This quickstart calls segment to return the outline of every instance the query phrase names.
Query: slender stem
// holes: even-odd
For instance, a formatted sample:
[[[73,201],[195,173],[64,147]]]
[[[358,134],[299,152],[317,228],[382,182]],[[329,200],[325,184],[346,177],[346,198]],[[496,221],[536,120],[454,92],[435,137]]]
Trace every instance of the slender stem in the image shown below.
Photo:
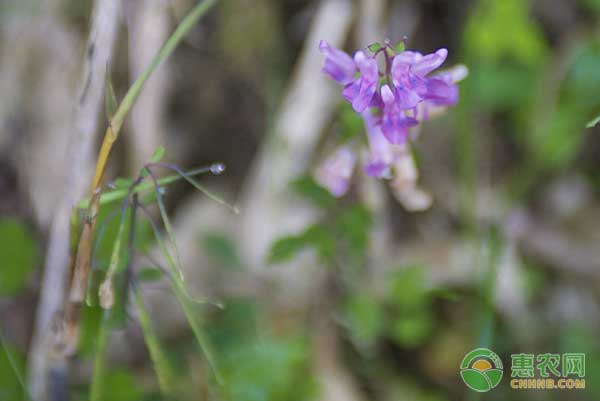
[[[160,50],[147,68],[140,74],[123,99],[111,121],[111,125],[115,130],[118,133],[125,117],[139,95],[144,84],[154,71],[164,60],[168,58],[180,42],[196,23],[210,8],[216,4],[217,0],[204,0],[195,7],[180,23],[176,29]]]
[[[96,346],[94,362],[94,370],[91,384],[90,395],[90,401],[102,401],[104,398],[104,379],[106,368],[106,349],[109,330],[109,319],[111,311],[109,310],[103,310],[101,324],[96,340]]]
[[[204,0],[193,8],[191,12],[183,19],[174,32],[157,54],[150,64],[135,81],[128,91],[111,120],[105,134],[98,157],[95,172],[90,191],[90,201],[88,206],[86,219],[78,245],[73,276],[69,296],[69,309],[76,311],[85,298],[95,226],[100,203],[100,196],[102,192],[102,186],[109,156],[114,143],[117,139],[125,117],[135,102],[147,80],[161,63],[170,56],[182,39],[202,16],[215,4],[217,0]],[[79,313],[75,312],[69,325],[78,327]],[[77,338],[70,338],[66,341],[72,345],[77,342]]]

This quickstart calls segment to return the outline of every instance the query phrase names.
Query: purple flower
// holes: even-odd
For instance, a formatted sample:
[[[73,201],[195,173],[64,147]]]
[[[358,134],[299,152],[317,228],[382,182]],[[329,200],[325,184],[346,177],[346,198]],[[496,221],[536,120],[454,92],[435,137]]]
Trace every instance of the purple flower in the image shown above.
[[[375,58],[366,56],[363,51],[357,51],[354,56],[354,61],[360,72],[360,77],[355,80],[351,83],[346,85],[342,93],[345,98],[351,103],[356,112],[361,113],[372,103],[375,94],[377,90],[379,75],[378,67]]]
[[[365,171],[367,175],[378,178],[391,178],[391,166],[394,160],[394,154],[393,145],[387,140],[382,131],[381,126],[381,118],[372,114],[370,110],[366,110],[362,114],[366,129],[370,148],[368,161],[365,166]]]
[[[319,44],[319,49],[326,57],[323,69],[324,72],[337,82],[344,85],[348,84],[354,80],[357,68],[353,59],[346,53],[339,49],[332,47],[326,40],[321,40]]]
[[[456,83],[465,78],[468,74],[468,69],[463,65],[458,65],[432,76],[431,77],[431,81],[437,81],[431,86],[438,85],[440,80],[448,86],[444,87],[440,85],[440,88],[437,92],[437,96],[433,96],[427,100],[419,104],[417,113],[420,120],[425,121],[434,116],[441,114],[446,108],[445,106],[450,106],[456,104],[458,100],[458,90]]]
[[[397,90],[396,96],[392,91],[388,85],[383,85],[381,89],[381,96],[384,104],[384,108],[382,122],[382,129],[383,133],[389,142],[393,144],[401,144],[405,142],[407,137],[408,129],[409,128],[418,124],[417,120],[407,116],[400,100],[400,95]]]
[[[428,207],[431,201],[431,196],[417,187],[418,173],[410,151],[410,142],[416,138],[418,123],[442,111],[448,106],[456,104],[458,100],[457,82],[466,76],[466,67],[460,66],[441,72],[433,73],[447,59],[448,51],[443,48],[426,55],[413,51],[404,51],[397,54],[388,42],[369,47],[369,52],[360,50],[351,57],[346,53],[329,45],[326,41],[321,41],[319,47],[325,58],[323,71],[343,86],[342,95],[362,117],[365,125],[369,148],[364,168],[367,175],[378,178],[391,179],[390,186],[399,201],[409,210],[421,210]],[[335,196],[341,196],[347,192],[356,160],[356,153],[348,146],[341,146],[316,170],[315,179]],[[379,54],[385,58],[385,68],[380,73],[376,58]]]
[[[355,152],[348,146],[340,146],[331,154],[317,170],[315,174],[315,179],[319,184],[328,189],[331,194],[337,197],[341,197],[347,192],[356,160]]]
[[[414,108],[422,101],[428,99],[432,99],[444,101],[448,98],[452,96],[451,90],[444,80],[436,80],[432,83],[432,78],[427,77],[428,74],[440,66],[445,60],[448,53],[446,49],[440,49],[434,53],[423,56],[421,53],[410,51],[405,51],[395,56],[392,62],[392,80],[396,90],[400,95],[398,100],[400,108],[407,109]]]
[[[435,105],[453,105],[457,103],[458,99],[458,89],[455,84],[449,83],[442,79],[432,78],[427,80],[426,84],[427,90],[425,97],[425,99]]]

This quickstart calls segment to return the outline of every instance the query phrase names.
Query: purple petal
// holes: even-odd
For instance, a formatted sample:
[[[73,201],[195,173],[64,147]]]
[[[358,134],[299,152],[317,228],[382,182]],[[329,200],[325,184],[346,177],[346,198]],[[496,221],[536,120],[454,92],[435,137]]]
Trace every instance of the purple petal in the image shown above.
[[[361,78],[359,78],[346,85],[345,86],[342,91],[342,95],[348,102],[352,103],[357,96],[358,96],[360,92],[361,82]]]
[[[398,107],[405,110],[412,109],[416,107],[423,99],[421,95],[417,92],[427,92],[422,90],[416,91],[417,90],[406,89],[405,87],[401,87],[396,90],[396,96],[397,100],[396,101]]]
[[[347,191],[349,187],[350,181],[356,160],[356,156],[350,147],[343,146],[336,149],[324,162],[317,170],[314,176],[316,181],[321,185],[329,190],[331,194],[337,197],[343,196]]]
[[[443,48],[438,50],[434,53],[423,56],[423,58],[414,63],[411,69],[411,72],[422,77],[423,77],[432,71],[436,69],[446,60],[448,53],[447,49]]]
[[[366,129],[370,147],[369,159],[365,167],[365,171],[367,175],[379,178],[390,177],[391,165],[394,160],[394,154],[393,147],[383,134],[381,128],[381,119],[375,116],[368,110],[362,113]]]
[[[377,161],[370,161],[365,165],[364,170],[368,176],[376,178],[388,178],[391,176],[391,172],[390,165],[386,163]]]
[[[398,64],[413,65],[414,64],[423,58],[423,56],[421,53],[412,51],[405,51],[400,53],[395,56],[393,62],[394,62]]]
[[[392,91],[389,86],[389,85],[386,84],[381,87],[381,97],[383,102],[387,105],[393,103],[395,99],[395,97]]]
[[[448,83],[441,79],[428,79],[426,84],[427,86],[427,92],[425,96],[426,99],[436,105],[453,105],[457,103],[458,99],[458,87],[454,84]]]
[[[337,82],[341,84],[348,84],[353,80],[357,69],[354,60],[346,53],[339,49],[332,47],[326,40],[321,40],[319,44],[319,49],[326,57],[323,69],[324,72]]]
[[[376,108],[383,109],[384,107],[384,103],[379,93],[376,91],[369,105],[370,108]]]
[[[451,84],[459,82],[466,78],[468,74],[468,68],[463,65],[457,65],[448,69],[435,74],[428,78],[443,79],[446,83]]]
[[[397,102],[392,102],[394,103],[387,104],[384,110],[382,121],[382,132],[391,144],[401,144],[405,142],[407,137],[408,128],[416,125],[419,123],[416,119],[406,116],[403,109],[399,106]]]
[[[367,57],[362,51],[357,51],[354,56],[354,60],[360,71],[360,80],[358,93],[350,100],[355,111],[361,113],[369,106],[376,92],[379,77],[379,73],[377,63],[375,59],[371,57]]]

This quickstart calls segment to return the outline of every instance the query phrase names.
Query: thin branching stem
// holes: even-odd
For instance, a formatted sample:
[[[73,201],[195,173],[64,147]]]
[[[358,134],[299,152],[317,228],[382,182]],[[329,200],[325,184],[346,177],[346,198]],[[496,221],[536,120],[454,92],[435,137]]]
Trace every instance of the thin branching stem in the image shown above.
[[[69,333],[78,333],[81,304],[86,297],[93,239],[95,230],[96,217],[98,213],[107,163],[113,146],[119,135],[120,129],[127,114],[132,107],[146,82],[159,65],[169,57],[183,38],[203,15],[215,4],[218,0],[205,0],[195,6],[188,15],[184,18],[146,69],[140,75],[129,89],[108,126],[100,149],[89,195],[89,203],[84,224],[77,248],[74,271],[69,292],[65,325],[70,327]],[[77,334],[63,340],[70,345],[70,349],[76,349]]]

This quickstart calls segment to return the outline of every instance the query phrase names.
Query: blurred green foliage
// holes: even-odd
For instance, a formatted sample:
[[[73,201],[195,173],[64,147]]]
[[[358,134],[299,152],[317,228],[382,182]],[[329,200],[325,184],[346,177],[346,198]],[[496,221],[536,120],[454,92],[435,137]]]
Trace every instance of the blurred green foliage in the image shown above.
[[[4,401],[19,401],[25,399],[25,395],[23,385],[20,381],[19,376],[23,379],[25,372],[25,356],[14,347],[6,343],[2,337],[0,337],[0,341],[2,341],[0,348],[0,399]]]
[[[218,266],[226,268],[230,268],[237,269],[242,268],[242,262],[234,241],[226,234],[218,232],[208,232],[201,236],[201,244],[203,249],[211,260]]]
[[[9,218],[2,218],[0,221],[0,255],[2,255],[2,267],[0,270],[0,296],[5,295],[16,295],[24,288],[31,273],[38,262],[38,246],[36,241],[31,235],[28,230],[22,223],[15,219]]]
[[[463,34],[463,46],[465,61],[470,70],[470,75],[463,85],[462,98],[470,119],[483,112],[495,114],[507,112],[513,124],[504,129],[516,139],[524,151],[523,163],[528,175],[542,170],[554,170],[565,167],[572,161],[582,145],[585,125],[600,109],[600,100],[598,96],[600,75],[599,41],[592,33],[587,37],[563,37],[553,53],[538,23],[530,15],[531,2],[519,0],[481,0],[471,14]]]
[[[466,52],[466,57],[470,60],[477,60],[481,63],[499,64],[508,60],[530,67],[536,68],[545,62],[548,52],[541,30],[537,24],[529,15],[529,9],[531,2],[527,0],[484,0],[478,2],[470,17],[463,34],[463,42]]]
[[[225,384],[218,389],[220,398],[229,401],[295,401],[311,399],[316,389],[316,383],[310,372],[310,346],[307,335],[301,331],[293,332],[278,332],[272,329],[264,314],[264,308],[251,299],[239,299],[231,301],[209,326],[210,337],[215,347]]]

